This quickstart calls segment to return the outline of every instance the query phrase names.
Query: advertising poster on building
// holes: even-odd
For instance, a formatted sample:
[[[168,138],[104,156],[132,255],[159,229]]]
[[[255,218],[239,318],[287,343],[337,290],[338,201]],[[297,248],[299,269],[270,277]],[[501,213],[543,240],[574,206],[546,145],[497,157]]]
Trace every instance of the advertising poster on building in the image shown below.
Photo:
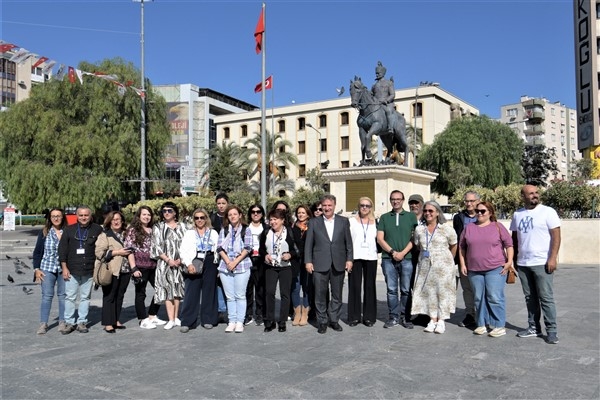
[[[16,215],[14,207],[9,206],[4,209],[3,216],[3,230],[6,231],[14,231],[15,229],[15,219]]]
[[[172,102],[167,103],[168,119],[171,132],[171,143],[167,146],[165,155],[168,163],[172,164],[187,165],[186,155],[188,155],[189,131],[189,104],[186,102]]]

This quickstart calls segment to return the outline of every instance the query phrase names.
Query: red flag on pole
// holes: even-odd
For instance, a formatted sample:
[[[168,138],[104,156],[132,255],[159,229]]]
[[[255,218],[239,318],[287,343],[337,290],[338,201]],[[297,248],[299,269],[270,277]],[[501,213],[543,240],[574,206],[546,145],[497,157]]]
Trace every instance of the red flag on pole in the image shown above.
[[[32,68],[36,68],[37,67],[43,63],[48,60],[48,57],[40,57],[32,66]]]
[[[258,22],[255,29],[254,36],[256,41],[256,45],[255,50],[256,50],[256,54],[260,54],[262,50],[262,43],[263,33],[265,32],[264,21],[264,11],[262,8],[261,11]]]
[[[264,81],[265,90],[271,89],[272,87],[272,76],[270,76]],[[262,91],[262,83],[260,83],[256,85],[254,90],[256,94],[257,93]]]
[[[18,46],[8,43],[3,43],[1,44],[0,45],[0,53],[3,53],[8,51]]]
[[[71,84],[75,83],[76,79],[76,76],[74,67],[69,66],[68,69],[68,77],[69,81]]]

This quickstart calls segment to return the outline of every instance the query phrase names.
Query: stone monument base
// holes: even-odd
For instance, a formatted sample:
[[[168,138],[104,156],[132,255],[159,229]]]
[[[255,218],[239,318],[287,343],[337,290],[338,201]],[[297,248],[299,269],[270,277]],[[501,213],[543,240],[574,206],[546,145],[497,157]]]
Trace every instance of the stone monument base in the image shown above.
[[[321,171],[322,175],[330,182],[330,192],[337,197],[337,212],[341,211],[345,214],[356,212],[359,198],[365,196],[371,198],[375,206],[374,212],[377,217],[391,209],[389,195],[392,190],[399,190],[403,192],[406,198],[403,206],[408,212],[408,197],[413,194],[421,194],[426,201],[430,199],[430,185],[439,174],[398,165],[381,165],[377,166],[366,166],[326,170]]]

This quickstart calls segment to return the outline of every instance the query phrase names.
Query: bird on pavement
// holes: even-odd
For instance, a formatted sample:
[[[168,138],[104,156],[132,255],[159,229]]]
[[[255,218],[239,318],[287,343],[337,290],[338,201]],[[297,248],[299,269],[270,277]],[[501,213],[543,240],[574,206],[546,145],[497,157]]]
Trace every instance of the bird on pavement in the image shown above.
[[[15,281],[13,277],[9,274],[7,277],[7,278],[10,283],[14,283]]]
[[[22,288],[24,289],[22,289],[25,294],[29,295],[33,293],[33,289],[28,288],[24,287]]]
[[[11,259],[12,257],[7,254],[5,255],[7,259]]]
[[[27,264],[22,261],[20,263],[22,267],[23,267],[27,269],[31,269],[31,267],[27,265]]]

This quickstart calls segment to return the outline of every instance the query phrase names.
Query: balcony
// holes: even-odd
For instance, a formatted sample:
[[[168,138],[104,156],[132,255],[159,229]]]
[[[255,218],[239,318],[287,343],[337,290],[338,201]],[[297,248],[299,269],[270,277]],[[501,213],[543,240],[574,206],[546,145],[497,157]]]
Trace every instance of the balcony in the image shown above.
[[[527,124],[526,128],[523,133],[527,136],[535,136],[544,135],[545,133],[545,129],[544,125],[538,124]]]

